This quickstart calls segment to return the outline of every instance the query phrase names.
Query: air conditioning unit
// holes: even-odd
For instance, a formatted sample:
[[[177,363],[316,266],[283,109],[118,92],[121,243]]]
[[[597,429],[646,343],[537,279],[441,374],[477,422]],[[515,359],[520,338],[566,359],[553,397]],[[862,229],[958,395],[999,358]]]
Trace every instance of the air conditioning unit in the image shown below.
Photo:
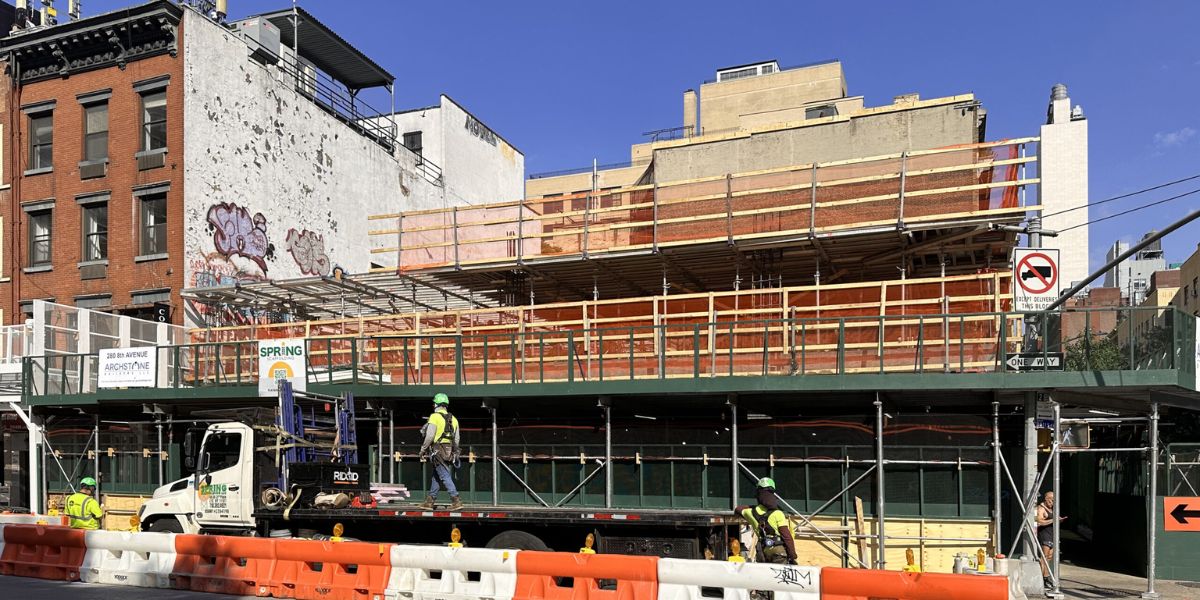
[[[251,51],[251,57],[260,62],[268,64],[274,64],[279,60],[280,52],[280,30],[266,19],[261,17],[254,17],[237,22],[237,28],[241,35],[250,43]]]

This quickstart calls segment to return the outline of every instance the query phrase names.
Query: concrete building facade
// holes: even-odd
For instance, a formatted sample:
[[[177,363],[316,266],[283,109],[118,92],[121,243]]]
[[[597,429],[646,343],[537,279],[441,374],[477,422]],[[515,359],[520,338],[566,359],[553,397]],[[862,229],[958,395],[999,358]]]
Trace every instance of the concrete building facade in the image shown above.
[[[1186,313],[1200,317],[1200,244],[1197,248],[1178,269],[1180,289],[1171,303]]]
[[[442,94],[437,105],[393,113],[390,117],[395,123],[404,147],[439,167],[445,178],[443,206],[470,204],[515,200],[524,197],[524,155],[514,146],[447,95]]]
[[[1038,172],[1040,180],[1038,187],[1038,199],[1045,217],[1042,222],[1043,228],[1058,232],[1056,237],[1042,237],[1042,247],[1059,249],[1060,273],[1058,281],[1061,289],[1066,289],[1090,275],[1089,257],[1088,212],[1086,208],[1088,201],[1088,125],[1080,107],[1072,105],[1065,85],[1058,84],[1053,87],[1046,122],[1040,129]]]
[[[1143,301],[1137,305],[1141,310],[1131,310],[1128,324],[1122,323],[1117,327],[1119,343],[1123,346],[1127,344],[1131,333],[1134,339],[1145,339],[1150,331],[1157,327],[1161,327],[1167,324],[1167,312],[1173,304],[1180,289],[1181,274],[1179,270],[1162,270],[1151,274],[1150,286],[1146,291]]]
[[[1120,289],[1122,296],[1130,306],[1140,306],[1145,299],[1151,278],[1155,272],[1168,270],[1168,265],[1161,247],[1161,241],[1156,241],[1129,258],[1106,271],[1104,277],[1104,286]],[[1115,259],[1129,249],[1129,245],[1118,239],[1106,253],[1106,263]],[[1155,232],[1148,232],[1142,239],[1151,236]]]
[[[601,190],[643,183],[675,181],[813,163],[876,156],[984,141],[986,112],[972,94],[924,100],[917,94],[896,95],[891,104],[865,108],[863,96],[849,96],[841,62],[831,61],[781,70],[775,61],[718,69],[716,79],[684,93],[683,127],[663,132],[656,140],[631,146],[630,163],[598,171],[595,186]],[[529,179],[526,186],[526,197],[533,198],[588,191],[593,184],[591,170],[581,169],[575,173]]]

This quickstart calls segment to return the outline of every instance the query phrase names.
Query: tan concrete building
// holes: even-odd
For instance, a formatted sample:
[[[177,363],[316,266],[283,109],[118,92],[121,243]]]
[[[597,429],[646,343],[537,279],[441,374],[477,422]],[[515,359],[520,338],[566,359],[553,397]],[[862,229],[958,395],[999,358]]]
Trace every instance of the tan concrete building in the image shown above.
[[[629,163],[604,167],[530,177],[526,185],[526,197],[535,198],[648,183],[673,181],[950,146],[984,141],[986,113],[972,94],[924,100],[916,94],[903,94],[885,106],[865,107],[863,96],[850,96],[841,63],[833,61],[782,69],[775,60],[719,69],[714,80],[701,84],[699,93],[689,89],[683,93],[683,126],[654,132],[651,141],[632,145]]]
[[[1200,244],[1197,249],[1178,269],[1180,290],[1173,299],[1172,304],[1187,313],[1200,317]]]
[[[1119,345],[1126,345],[1132,330],[1134,339],[1142,340],[1152,330],[1166,323],[1166,314],[1168,307],[1172,306],[1180,287],[1181,269],[1156,271],[1151,277],[1151,283],[1144,300],[1139,307],[1143,310],[1132,310],[1130,316],[1131,323],[1122,323],[1117,326]]]

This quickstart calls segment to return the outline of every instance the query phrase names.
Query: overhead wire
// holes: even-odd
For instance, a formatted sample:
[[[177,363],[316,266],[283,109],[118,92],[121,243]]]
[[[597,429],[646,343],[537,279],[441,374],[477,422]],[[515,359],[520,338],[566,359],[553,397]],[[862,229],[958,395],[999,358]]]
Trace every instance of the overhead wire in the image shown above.
[[[1091,220],[1059,230],[1060,233],[1121,216],[1168,202],[1200,193],[1200,188],[1139,206],[1107,216]]]
[[[1193,180],[1200,179],[1200,173],[1186,177],[1139,190],[1093,202],[1089,202],[1082,205],[1046,214],[1042,215],[1043,219],[1049,217],[1070,212],[1081,209],[1131,197]]]

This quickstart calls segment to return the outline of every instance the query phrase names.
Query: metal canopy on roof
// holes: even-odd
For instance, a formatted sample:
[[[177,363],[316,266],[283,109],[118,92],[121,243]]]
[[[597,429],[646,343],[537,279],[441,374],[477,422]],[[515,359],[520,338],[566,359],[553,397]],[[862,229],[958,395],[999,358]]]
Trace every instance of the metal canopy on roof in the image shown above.
[[[292,47],[295,42],[295,29],[293,25],[293,18],[297,19],[300,33],[298,48],[300,56],[309,61],[322,71],[354,90],[391,85],[395,77],[303,9],[297,7],[295,11],[288,9],[257,15],[266,19],[280,30],[281,44]]]
[[[464,309],[494,306],[495,302],[454,286],[434,286],[391,273],[376,273],[367,275],[322,276],[273,281],[249,282],[183,290],[182,297],[188,301],[201,304],[288,313],[300,318],[334,318],[385,315],[401,313]]]

